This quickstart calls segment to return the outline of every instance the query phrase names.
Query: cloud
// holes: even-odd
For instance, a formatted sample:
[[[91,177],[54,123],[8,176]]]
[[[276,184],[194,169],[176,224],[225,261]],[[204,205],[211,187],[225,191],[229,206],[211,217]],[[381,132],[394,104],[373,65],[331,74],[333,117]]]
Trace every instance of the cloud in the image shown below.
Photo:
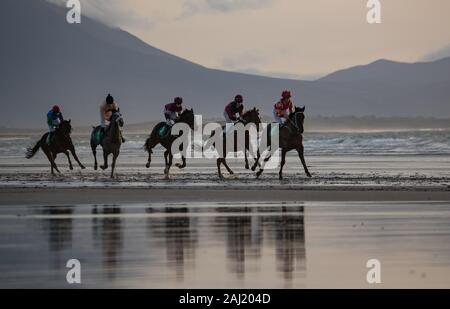
[[[225,13],[242,10],[248,10],[265,8],[271,6],[275,0],[185,0],[183,4],[183,10],[182,17],[186,17],[196,15],[202,13],[218,12]]]
[[[450,44],[446,46],[428,54],[421,58],[421,61],[434,61],[442,59],[448,57],[450,57]]]
[[[129,5],[127,5],[125,1],[121,0],[80,0],[81,6],[81,11],[82,15],[87,16],[100,21],[110,26],[117,27],[154,27],[154,22],[149,17],[140,15],[135,11],[132,10]],[[57,4],[62,6],[66,6],[67,0],[46,0],[49,2]]]

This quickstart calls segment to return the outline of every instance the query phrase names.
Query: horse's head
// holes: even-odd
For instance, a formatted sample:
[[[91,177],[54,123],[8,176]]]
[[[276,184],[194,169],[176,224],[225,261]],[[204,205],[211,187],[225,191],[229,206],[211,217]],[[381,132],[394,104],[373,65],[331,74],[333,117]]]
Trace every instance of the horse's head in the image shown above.
[[[65,120],[59,125],[58,130],[62,135],[67,136],[71,134],[72,128],[71,124],[71,120]]]
[[[120,109],[118,110],[113,112],[112,116],[111,117],[111,121],[110,119],[111,124],[116,123],[119,127],[123,127],[124,126],[124,122],[122,114],[120,113]]]
[[[305,106],[301,108],[296,106],[294,112],[289,115],[290,123],[294,125],[295,129],[300,133],[303,133],[304,131],[304,125],[305,115],[304,113],[306,108]]]
[[[245,124],[250,123],[252,123],[258,125],[261,123],[261,119],[259,114],[259,110],[255,108],[252,109],[247,111],[242,115],[242,119],[244,120]]]
[[[180,123],[184,123],[188,124],[191,129],[193,130],[194,128],[195,117],[193,109],[185,109],[181,114],[179,117],[177,122]]]

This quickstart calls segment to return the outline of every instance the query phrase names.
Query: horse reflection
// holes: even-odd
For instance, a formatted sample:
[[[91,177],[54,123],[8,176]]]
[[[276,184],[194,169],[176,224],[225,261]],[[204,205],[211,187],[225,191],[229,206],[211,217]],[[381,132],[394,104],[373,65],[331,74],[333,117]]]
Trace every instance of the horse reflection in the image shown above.
[[[189,215],[190,211],[187,207],[167,207],[161,210],[149,208],[145,211],[148,213],[156,213],[161,212],[166,215],[162,218],[150,218],[147,222],[147,228],[150,236],[165,242],[160,244],[165,247],[166,253],[166,257],[168,268],[175,270],[175,275],[178,280],[183,280],[185,275],[185,267],[194,265],[195,257],[195,252],[198,239],[198,235],[196,231],[196,219],[192,219]]]
[[[108,206],[99,209],[96,205],[92,210],[93,217],[92,222],[92,226],[93,238],[96,242],[96,246],[100,246],[102,250],[103,260],[103,267],[108,278],[110,279],[114,279],[119,265],[119,257],[118,257],[123,245],[122,224],[122,220],[119,215],[122,213],[121,208]]]
[[[303,207],[299,207],[296,209],[282,207],[282,213],[280,216],[274,217],[274,224],[277,270],[279,272],[283,275],[284,279],[291,280],[296,272],[305,275],[306,269],[306,258],[305,237]]]
[[[51,251],[58,252],[62,251],[66,249],[71,248],[72,244],[73,219],[72,218],[73,211],[73,207],[58,207],[47,207],[42,210],[43,215],[51,216],[53,217],[42,221],[44,222],[44,230],[46,230],[48,237],[49,247]]]

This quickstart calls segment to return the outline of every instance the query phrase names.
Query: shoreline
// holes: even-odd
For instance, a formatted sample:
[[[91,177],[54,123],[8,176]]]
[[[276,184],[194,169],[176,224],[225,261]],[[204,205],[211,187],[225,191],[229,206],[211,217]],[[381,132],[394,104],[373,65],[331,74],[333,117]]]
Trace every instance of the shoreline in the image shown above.
[[[36,205],[56,206],[67,205],[94,204],[124,204],[157,203],[210,202],[291,202],[315,201],[332,202],[357,202],[386,201],[384,202],[450,201],[450,190],[388,190],[347,190],[339,188],[316,190],[306,189],[302,190],[272,189],[257,190],[253,189],[215,189],[189,187],[184,189],[176,188],[106,188],[102,189],[96,188],[0,188],[0,207],[4,206],[25,205],[29,206]]]

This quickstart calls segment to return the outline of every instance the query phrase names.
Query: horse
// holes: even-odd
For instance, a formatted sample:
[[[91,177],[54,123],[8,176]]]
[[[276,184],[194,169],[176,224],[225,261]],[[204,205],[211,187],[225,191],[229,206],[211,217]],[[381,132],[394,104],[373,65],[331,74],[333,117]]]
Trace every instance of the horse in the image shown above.
[[[259,114],[259,109],[254,108],[244,113],[239,121],[234,124],[242,123],[244,126],[248,124],[252,124],[256,125],[257,132],[259,132],[259,125],[261,121]],[[227,133],[223,129],[223,157],[219,157],[216,162],[218,170],[219,178],[223,180],[223,176],[221,170],[222,163],[230,174],[231,175],[235,174],[228,165],[226,161],[226,157],[228,153],[226,147],[226,143]],[[250,147],[250,135],[247,130],[245,133],[245,144],[244,148],[245,164],[245,169],[250,169],[249,165],[247,153]],[[257,152],[257,157],[255,158],[255,162],[252,168],[254,172],[259,164],[260,154],[259,149]],[[236,137],[238,132],[233,132],[235,133],[234,146],[234,150],[238,152],[238,140]],[[212,137],[215,132],[213,132]]]
[[[312,176],[309,171],[306,164],[304,156],[303,135],[304,131],[305,107],[300,108],[296,107],[294,112],[290,114],[285,124],[279,128],[279,147],[281,150],[281,164],[279,172],[279,179],[282,180],[283,178],[283,170],[286,160],[285,161],[287,152],[293,150],[297,151],[307,177],[311,178]],[[263,173],[264,169],[264,163],[260,168],[256,175],[258,178]],[[268,132],[268,138],[269,140],[268,145],[271,145],[271,129]],[[268,162],[270,160],[271,154],[266,158],[265,158],[264,162]],[[271,153],[278,149],[270,149]]]
[[[153,153],[152,149],[160,144],[167,150],[164,152],[165,164],[165,168],[164,173],[167,180],[169,177],[169,172],[172,165],[173,155],[171,149],[172,145],[175,140],[182,135],[173,135],[169,132],[166,133],[165,136],[160,136],[161,130],[167,126],[166,122],[159,122],[153,129],[149,137],[146,141],[144,147],[148,154],[148,161],[145,168],[150,168],[151,162],[151,156]],[[185,109],[174,123],[182,123],[187,124],[193,131],[195,119],[193,109]],[[182,164],[175,164],[180,169],[186,168],[186,159],[182,154]]]
[[[61,174],[55,162],[56,157],[59,153],[63,153],[67,156],[69,164],[70,170],[74,169],[70,158],[69,151],[77,162],[81,169],[85,169],[85,167],[79,160],[76,154],[74,145],[70,136],[72,129],[71,120],[64,120],[56,129],[54,133],[53,141],[49,144],[47,144],[47,141],[49,133],[44,134],[40,140],[36,144],[33,148],[28,148],[26,152],[26,158],[29,159],[33,158],[40,148],[44,152],[48,159],[51,165],[51,174],[55,176],[54,170]]]
[[[119,111],[114,111],[111,117],[109,126],[106,130],[103,137],[100,142],[97,137],[101,127],[94,127],[91,136],[91,147],[95,161],[94,168],[96,171],[98,167],[97,158],[97,153],[96,149],[101,144],[103,151],[104,164],[99,167],[105,171],[108,167],[108,157],[111,153],[113,155],[113,159],[111,167],[111,178],[114,178],[114,173],[117,159],[120,153],[120,149],[122,144],[122,137],[121,133],[120,128],[124,126],[124,121],[119,109]]]

